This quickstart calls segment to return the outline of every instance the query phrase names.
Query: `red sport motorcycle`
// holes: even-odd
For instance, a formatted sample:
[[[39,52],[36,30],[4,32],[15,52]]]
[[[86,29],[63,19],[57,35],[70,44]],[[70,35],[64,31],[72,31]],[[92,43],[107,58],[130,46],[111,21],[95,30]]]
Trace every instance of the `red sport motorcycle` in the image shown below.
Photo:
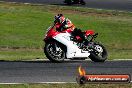
[[[56,31],[55,28],[56,24],[55,24],[51,26],[47,29],[47,30],[44,40],[45,44],[44,48],[44,52],[47,58],[52,62],[62,62],[66,59],[70,59],[72,60],[77,59],[81,60],[80,59],[84,60],[88,58],[89,57],[92,61],[97,62],[104,62],[107,58],[107,51],[105,47],[101,44],[100,43],[95,41],[96,36],[97,38],[98,33],[96,33],[92,30],[87,30],[83,32],[87,41],[88,42],[83,42],[82,38],[79,36],[74,36],[72,35],[72,31],[69,29],[65,30],[61,32]]]

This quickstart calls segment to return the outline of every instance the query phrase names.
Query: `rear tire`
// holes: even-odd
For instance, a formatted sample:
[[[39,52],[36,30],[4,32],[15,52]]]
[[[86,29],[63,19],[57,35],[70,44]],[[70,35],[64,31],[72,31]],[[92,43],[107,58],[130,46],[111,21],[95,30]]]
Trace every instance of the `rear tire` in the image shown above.
[[[59,44],[60,43],[54,42],[50,42],[46,43],[44,48],[44,52],[47,58],[52,62],[63,62],[65,58],[65,52]],[[59,50],[57,52],[55,45],[56,43],[56,45]]]
[[[102,49],[102,52],[101,52],[97,54],[97,52],[95,51],[90,52],[90,56],[89,57],[92,61],[97,62],[104,62],[107,58],[108,54],[106,48],[101,44],[96,44],[95,47],[97,46]]]

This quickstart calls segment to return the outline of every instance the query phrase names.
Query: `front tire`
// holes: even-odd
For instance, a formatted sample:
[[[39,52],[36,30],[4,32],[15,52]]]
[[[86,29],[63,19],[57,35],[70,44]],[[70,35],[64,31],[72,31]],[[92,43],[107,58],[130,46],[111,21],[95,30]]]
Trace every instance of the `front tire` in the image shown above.
[[[90,56],[89,57],[92,61],[97,62],[104,62],[107,58],[108,54],[106,48],[101,44],[95,44],[94,47],[94,51],[90,52]]]
[[[59,43],[55,42],[49,42],[47,43],[46,43],[44,48],[44,52],[47,58],[52,62],[63,62],[65,58],[65,53],[61,46],[60,47]]]

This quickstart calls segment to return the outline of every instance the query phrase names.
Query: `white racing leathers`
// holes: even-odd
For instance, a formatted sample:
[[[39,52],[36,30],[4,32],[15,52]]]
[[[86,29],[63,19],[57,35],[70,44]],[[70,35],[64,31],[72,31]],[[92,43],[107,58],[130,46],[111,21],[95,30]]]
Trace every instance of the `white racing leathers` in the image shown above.
[[[71,41],[70,36],[71,36],[70,33],[66,32],[67,33],[60,33],[54,37],[53,38],[63,44],[67,47],[67,53],[66,54],[67,58],[86,58],[91,54],[87,51],[83,51],[83,50],[78,48],[77,44],[75,42]]]

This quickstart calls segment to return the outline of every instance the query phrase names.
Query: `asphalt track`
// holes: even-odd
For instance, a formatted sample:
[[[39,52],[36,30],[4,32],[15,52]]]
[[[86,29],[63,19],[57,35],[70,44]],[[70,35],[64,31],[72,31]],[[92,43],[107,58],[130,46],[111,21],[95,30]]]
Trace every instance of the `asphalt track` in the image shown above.
[[[66,61],[63,63],[52,63],[48,61],[0,61],[0,83],[35,83],[56,82],[76,82],[76,78],[78,75],[78,68],[80,65],[85,69],[87,74],[128,74],[132,75],[132,61],[107,61],[103,63],[97,63],[90,61]]]
[[[48,61],[0,61],[0,83],[36,83],[55,82],[76,82],[76,78],[78,74],[78,68],[80,65],[85,69],[87,74],[128,74],[132,75],[132,61],[107,61],[103,63],[96,63],[89,61],[67,61],[63,63],[52,63]],[[106,9],[123,10],[132,11],[132,0],[85,0],[87,4],[83,7],[97,8],[102,9]],[[63,0],[62,0],[0,0],[1,1],[19,2],[30,3],[50,4],[63,5]]]
[[[103,9],[119,10],[123,10],[132,11],[132,0],[83,0],[87,3],[86,4],[84,7],[94,8]],[[17,2],[29,3],[33,3],[46,4],[53,4],[60,5],[64,5],[63,1],[65,0],[0,0],[1,1]],[[81,6],[80,4],[79,6]]]

